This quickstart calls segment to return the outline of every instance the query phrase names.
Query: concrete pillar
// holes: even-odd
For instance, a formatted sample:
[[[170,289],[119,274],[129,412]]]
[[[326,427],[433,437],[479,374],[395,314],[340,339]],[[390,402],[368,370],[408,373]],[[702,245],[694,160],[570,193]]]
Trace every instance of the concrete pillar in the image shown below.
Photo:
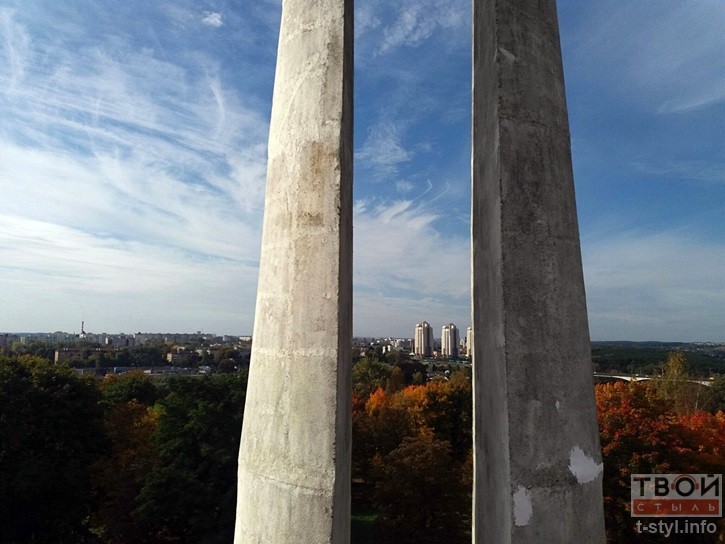
[[[473,79],[472,279],[474,347],[474,542],[495,544],[522,543],[603,543],[602,468],[594,401],[592,369],[570,151],[570,143],[555,0],[474,0]]]
[[[352,188],[353,0],[283,0],[283,5],[270,130],[264,224],[251,363],[240,451],[235,544],[348,543],[350,536],[351,365],[352,321]]]

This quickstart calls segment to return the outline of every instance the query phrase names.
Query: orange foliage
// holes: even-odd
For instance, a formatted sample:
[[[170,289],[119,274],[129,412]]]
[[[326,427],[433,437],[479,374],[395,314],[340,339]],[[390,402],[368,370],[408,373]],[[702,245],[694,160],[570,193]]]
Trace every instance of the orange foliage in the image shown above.
[[[389,404],[389,398],[385,391],[382,388],[378,387],[369,397],[365,404],[365,411],[370,415],[377,415],[387,408]]]
[[[357,393],[353,391],[352,398],[352,405],[353,413],[361,412],[365,409],[366,399]]]
[[[725,412],[719,411],[715,414],[704,412],[695,412],[679,416],[677,423],[683,427],[690,434],[693,463],[693,469],[705,473],[721,473],[725,471]]]
[[[430,382],[424,385],[410,385],[399,390],[379,388],[372,392],[364,404],[358,399],[353,400],[353,468],[355,475],[375,486],[373,501],[380,514],[380,523],[395,542],[470,542],[472,470],[471,440],[472,430],[472,395],[470,378],[454,374],[455,379]]]
[[[721,411],[714,415],[699,411],[678,415],[672,403],[665,402],[657,396],[655,388],[649,384],[617,382],[596,387],[596,399],[603,459],[605,469],[603,482],[608,542],[655,542],[651,538],[636,534],[629,513],[630,489],[630,475],[634,473],[721,473],[725,467],[725,416]]]
[[[428,403],[427,385],[411,385],[396,393],[393,397],[392,402],[395,407],[406,412],[411,422],[415,427],[420,428],[426,426],[425,415]]]

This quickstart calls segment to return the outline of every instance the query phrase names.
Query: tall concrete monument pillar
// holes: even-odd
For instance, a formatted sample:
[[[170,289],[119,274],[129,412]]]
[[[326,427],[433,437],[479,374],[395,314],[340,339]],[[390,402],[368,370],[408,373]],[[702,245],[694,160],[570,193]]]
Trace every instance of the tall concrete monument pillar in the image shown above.
[[[555,0],[474,0],[473,70],[472,271],[474,366],[474,542],[478,544],[599,543],[605,542],[602,502],[602,468],[594,400],[592,368],[570,150],[570,143]]]
[[[240,451],[235,544],[347,543],[350,536],[351,354],[352,332],[352,250],[353,0],[283,0],[283,6],[270,128],[265,212],[251,364]]]

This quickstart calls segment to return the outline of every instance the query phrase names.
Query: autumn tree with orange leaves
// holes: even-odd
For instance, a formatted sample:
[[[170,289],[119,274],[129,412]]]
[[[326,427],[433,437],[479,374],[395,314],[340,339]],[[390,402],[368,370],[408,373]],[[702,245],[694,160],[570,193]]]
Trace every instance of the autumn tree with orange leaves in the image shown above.
[[[366,480],[373,487],[373,501],[380,514],[379,523],[382,529],[381,539],[399,542],[470,542],[471,474],[471,428],[472,396],[470,379],[464,372],[453,374],[450,381],[434,381],[424,385],[411,385],[400,390],[379,387],[365,400],[356,395],[353,402],[353,467],[356,477]]]
[[[603,484],[608,543],[652,543],[656,542],[711,543],[718,542],[718,535],[691,535],[671,536],[666,540],[661,535],[639,534],[635,531],[635,519],[630,516],[630,475],[636,473],[722,473],[725,468],[725,414],[689,410],[680,414],[674,409],[682,404],[663,402],[661,393],[654,384],[618,382],[595,387],[603,459],[605,468]]]

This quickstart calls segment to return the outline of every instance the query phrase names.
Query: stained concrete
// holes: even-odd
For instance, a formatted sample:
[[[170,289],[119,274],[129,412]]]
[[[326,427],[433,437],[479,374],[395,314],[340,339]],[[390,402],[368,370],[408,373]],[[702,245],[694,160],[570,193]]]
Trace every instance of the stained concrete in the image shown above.
[[[588,327],[579,240],[556,6],[554,0],[474,0],[473,79],[472,281],[474,345],[474,542],[478,544],[539,543],[601,543],[605,542],[602,503],[602,467],[595,410]]]
[[[238,499],[235,544],[349,543],[350,507],[352,287],[352,158],[353,12],[351,0],[284,0],[276,71],[271,124],[262,247],[250,373],[239,460]]]

